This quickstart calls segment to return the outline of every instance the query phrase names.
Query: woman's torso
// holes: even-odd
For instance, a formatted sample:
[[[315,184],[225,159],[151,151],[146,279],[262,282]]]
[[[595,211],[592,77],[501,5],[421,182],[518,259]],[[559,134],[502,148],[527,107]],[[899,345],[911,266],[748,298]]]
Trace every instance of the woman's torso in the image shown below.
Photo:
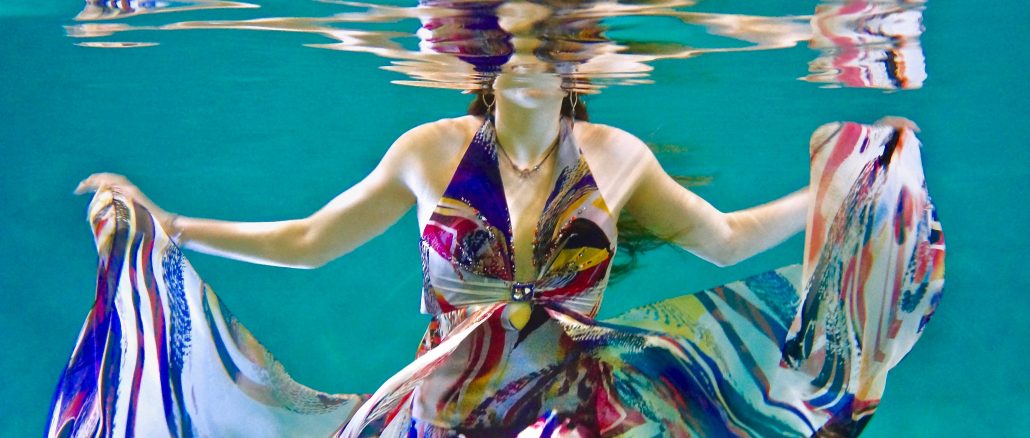
[[[596,184],[589,164],[577,143],[572,120],[563,120],[551,165],[543,173],[506,178],[493,123],[476,120],[481,123],[455,163],[438,200],[422,224],[421,246],[424,275],[422,311],[434,316],[420,351],[434,347],[470,314],[495,303],[505,303],[504,312],[477,329],[415,392],[414,416],[442,427],[512,426],[526,422],[551,409],[574,410],[582,396],[555,382],[583,379],[591,375],[577,359],[578,350],[548,312],[574,313],[588,318],[596,314],[605,288],[616,241],[615,219]],[[509,320],[507,311],[520,306],[531,309],[531,318],[522,326]],[[523,188],[521,199],[531,198],[528,207],[508,198]],[[511,404],[511,400],[526,400],[528,390],[540,404]],[[525,253],[520,261],[516,256],[520,240]],[[577,374],[555,380],[554,372]]]

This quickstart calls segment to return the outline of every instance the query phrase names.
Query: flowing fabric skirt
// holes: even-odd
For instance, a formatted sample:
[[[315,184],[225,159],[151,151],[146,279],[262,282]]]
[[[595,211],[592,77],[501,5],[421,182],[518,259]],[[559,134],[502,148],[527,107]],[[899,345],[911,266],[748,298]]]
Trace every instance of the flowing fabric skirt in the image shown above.
[[[589,415],[543,409],[537,422],[507,433],[523,436],[855,436],[872,416],[883,392],[887,374],[912,347],[938,304],[943,283],[944,238],[925,187],[918,139],[908,130],[844,123],[821,127],[812,139],[811,186],[812,199],[803,262],[729,284],[637,308],[602,322],[551,306],[543,309],[577,347],[580,368],[589,363],[590,386],[579,391]],[[411,393],[484,323],[500,315],[504,302],[472,311],[447,337],[384,383],[374,395],[325,394],[295,383],[266,349],[227,311],[145,209],[107,190],[95,195],[88,213],[99,255],[96,299],[55,391],[47,430],[48,436],[410,436],[438,436],[447,432],[411,416]]]

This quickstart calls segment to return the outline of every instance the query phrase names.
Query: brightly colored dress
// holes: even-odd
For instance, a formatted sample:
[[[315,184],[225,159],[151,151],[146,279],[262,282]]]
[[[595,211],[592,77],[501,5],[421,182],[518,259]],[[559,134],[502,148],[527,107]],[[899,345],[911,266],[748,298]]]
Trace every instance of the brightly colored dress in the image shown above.
[[[516,281],[511,225],[498,167],[497,140],[491,120],[486,120],[471,142],[421,236],[424,283],[421,309],[433,317],[414,360],[370,395],[330,395],[294,383],[270,354],[226,311],[145,209],[106,190],[95,195],[89,215],[100,256],[97,297],[55,394],[48,429],[51,436],[493,436],[829,436],[858,434],[877,408],[888,371],[909,351],[937,306],[943,283],[944,239],[925,188],[918,141],[910,130],[845,123],[827,127],[825,141],[813,143],[811,163],[812,197],[803,263],[760,274],[734,283],[640,307],[605,321],[595,320],[616,249],[616,225],[573,138],[571,121],[563,120],[557,147],[557,177],[538,223],[532,253],[534,280]],[[529,312],[525,324],[512,316],[522,311]]]

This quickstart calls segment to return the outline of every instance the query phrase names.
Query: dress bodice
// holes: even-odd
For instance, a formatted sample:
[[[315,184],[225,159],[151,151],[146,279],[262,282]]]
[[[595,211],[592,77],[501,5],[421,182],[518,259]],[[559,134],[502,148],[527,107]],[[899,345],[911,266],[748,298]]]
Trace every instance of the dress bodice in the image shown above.
[[[441,199],[424,228],[420,239],[424,278],[422,312],[438,315],[473,305],[500,302],[524,301],[557,306],[589,316],[596,314],[606,284],[615,247],[616,230],[614,221],[598,189],[588,166],[572,137],[572,120],[562,118],[557,147],[556,179],[537,223],[531,260],[538,275],[530,282],[516,282],[512,223],[499,170],[497,137],[492,120],[487,118],[467,148]]]

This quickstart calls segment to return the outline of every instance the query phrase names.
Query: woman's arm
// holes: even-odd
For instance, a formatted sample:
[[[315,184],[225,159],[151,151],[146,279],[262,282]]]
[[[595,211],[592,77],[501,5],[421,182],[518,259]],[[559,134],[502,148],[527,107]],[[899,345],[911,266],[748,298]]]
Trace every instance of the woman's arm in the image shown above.
[[[361,181],[340,194],[316,212],[305,218],[272,222],[234,222],[206,219],[179,217],[168,231],[173,234],[180,233],[179,241],[187,248],[215,255],[256,263],[299,268],[315,268],[355,249],[392,226],[414,204],[414,198],[385,157],[382,163]]]
[[[664,171],[652,153],[645,153],[641,161],[642,171],[626,203],[626,208],[631,215],[658,236],[674,243],[698,256],[719,266],[729,266],[750,257],[782,242],[791,236],[804,229],[810,202],[807,187],[771,202],[747,209],[726,213],[717,209],[702,198],[678,183]],[[634,138],[640,148],[647,148],[640,140]]]
[[[721,212],[703,199],[674,181],[661,167],[657,160],[643,142],[629,134],[623,134],[619,142],[645,152],[639,154],[640,177],[635,180],[626,204],[626,209],[640,222],[660,237],[673,242],[699,256],[720,266],[728,266],[748,258],[780,243],[804,229],[811,200],[807,187],[765,204],[729,213]],[[810,149],[820,145],[831,138],[840,125],[832,122],[815,130],[810,140]],[[896,116],[885,116],[874,124],[891,126],[897,129],[911,129],[918,132],[918,126],[910,120]]]
[[[438,130],[428,129],[423,125],[404,134],[394,143],[374,170],[364,179],[339,195],[307,218],[269,222],[237,222],[183,217],[166,212],[151,201],[123,176],[108,173],[94,174],[79,184],[76,193],[95,191],[109,187],[122,193],[147,207],[171,236],[178,236],[180,244],[197,251],[255,263],[298,268],[314,268],[353,250],[390,227],[414,204],[415,198],[405,179],[410,167],[415,165],[417,145],[432,141]]]

